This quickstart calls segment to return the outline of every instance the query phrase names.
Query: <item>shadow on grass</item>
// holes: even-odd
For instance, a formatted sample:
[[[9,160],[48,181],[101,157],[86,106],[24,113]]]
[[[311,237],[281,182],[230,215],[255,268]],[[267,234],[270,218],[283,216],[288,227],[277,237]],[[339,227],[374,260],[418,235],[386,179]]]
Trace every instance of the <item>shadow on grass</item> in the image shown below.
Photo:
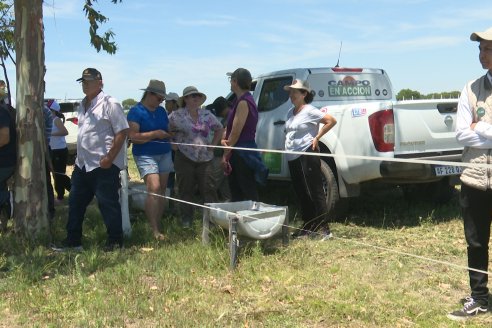
[[[419,226],[425,224],[434,224],[454,220],[460,216],[460,211],[458,199],[459,191],[455,192],[451,200],[444,204],[438,204],[430,200],[410,200],[405,197],[401,187],[395,185],[379,183],[370,183],[362,186],[360,197],[346,199],[347,211],[345,215],[340,218],[330,218],[330,223],[354,224],[360,226],[366,226],[385,229],[397,229],[403,227]],[[295,192],[291,183],[272,181],[264,188],[260,190],[260,198],[263,202],[278,205],[289,205],[289,218],[292,226],[300,226],[300,212]]]

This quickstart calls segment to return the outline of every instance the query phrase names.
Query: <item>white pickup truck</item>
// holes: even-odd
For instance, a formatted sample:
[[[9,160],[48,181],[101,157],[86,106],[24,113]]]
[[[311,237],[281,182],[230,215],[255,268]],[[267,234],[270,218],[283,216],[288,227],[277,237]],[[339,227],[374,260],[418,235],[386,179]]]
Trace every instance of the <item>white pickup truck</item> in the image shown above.
[[[420,164],[384,160],[393,158],[416,159],[424,159],[436,161],[459,161],[463,149],[455,140],[455,124],[457,100],[394,101],[391,83],[385,71],[380,69],[332,67],[334,68],[306,68],[283,70],[260,75],[253,82],[253,96],[258,105],[259,115],[256,139],[259,148],[265,149],[284,150],[285,126],[288,110],[292,105],[287,92],[282,89],[286,85],[290,85],[295,78],[309,81],[314,94],[313,106],[335,117],[338,124],[320,139],[321,153],[336,155],[332,157],[322,157],[322,171],[327,193],[327,203],[331,215],[337,215],[343,208],[341,200],[359,195],[361,183],[378,180],[401,185],[408,194],[426,192],[425,194],[437,201],[444,202],[450,199],[457,179],[450,179],[461,174],[460,166]],[[282,154],[265,152],[261,155],[270,170],[269,179],[290,179],[287,162]],[[347,156],[379,157],[382,161],[363,158],[351,158]]]

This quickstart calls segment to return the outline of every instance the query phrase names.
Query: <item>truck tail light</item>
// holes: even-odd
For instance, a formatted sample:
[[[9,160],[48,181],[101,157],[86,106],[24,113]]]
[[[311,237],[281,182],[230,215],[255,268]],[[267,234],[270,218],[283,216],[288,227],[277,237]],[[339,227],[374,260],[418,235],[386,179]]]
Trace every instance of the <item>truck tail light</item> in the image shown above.
[[[69,121],[76,125],[78,125],[78,118],[74,117],[72,118],[68,118],[67,121]]]
[[[394,117],[392,109],[379,111],[369,116],[369,124],[373,142],[377,151],[382,152],[387,152],[394,151],[395,134],[394,123]]]

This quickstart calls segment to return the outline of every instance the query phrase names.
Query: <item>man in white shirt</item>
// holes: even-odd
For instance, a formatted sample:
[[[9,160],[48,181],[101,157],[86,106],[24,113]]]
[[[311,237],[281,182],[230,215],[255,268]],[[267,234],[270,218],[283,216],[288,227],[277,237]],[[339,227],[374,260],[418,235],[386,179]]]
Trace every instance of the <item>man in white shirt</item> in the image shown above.
[[[485,31],[472,33],[469,39],[479,42],[479,59],[482,67],[488,71],[484,76],[469,82],[464,88],[458,104],[456,137],[459,143],[465,146],[462,157],[463,162],[472,164],[464,168],[461,178],[461,185],[460,202],[464,224],[464,229],[467,246],[469,276],[471,295],[465,298],[463,308],[448,314],[448,317],[454,320],[463,320],[488,311],[488,301],[489,297],[487,272],[489,259],[488,248],[492,218],[492,169],[490,165],[492,161],[492,27]]]
[[[67,238],[61,243],[67,248],[82,249],[82,226],[86,208],[95,196],[108,233],[105,250],[109,251],[123,246],[122,218],[118,190],[120,186],[119,173],[124,167],[124,146],[126,142],[129,126],[121,106],[116,100],[102,91],[103,86],[102,75],[97,69],[88,68],[83,71],[82,76],[76,81],[81,82],[83,91],[86,96],[82,101],[79,109],[78,118],[77,156],[72,177],[72,184],[69,199],[69,215],[67,225]]]

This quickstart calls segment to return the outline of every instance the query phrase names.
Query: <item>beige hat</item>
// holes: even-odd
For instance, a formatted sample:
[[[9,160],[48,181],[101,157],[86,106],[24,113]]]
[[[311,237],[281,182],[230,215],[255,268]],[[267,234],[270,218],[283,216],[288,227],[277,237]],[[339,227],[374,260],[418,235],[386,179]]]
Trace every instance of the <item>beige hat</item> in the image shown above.
[[[292,84],[288,86],[284,86],[284,90],[287,91],[288,91],[291,89],[298,89],[307,91],[309,94],[311,91],[311,89],[309,83],[306,81],[298,79],[295,79]]]
[[[157,80],[153,80],[153,79],[149,81],[149,84],[147,88],[140,90],[143,90],[147,92],[152,92],[156,94],[160,95],[163,97],[167,97],[166,92],[165,84],[163,81]]]
[[[483,32],[475,32],[470,35],[470,40],[475,41],[479,41],[483,40],[488,41],[492,41],[492,28],[490,28]]]
[[[168,100],[176,101],[176,103],[179,99],[179,95],[178,94],[173,92],[169,92],[166,97],[166,100]]]
[[[183,95],[179,98],[178,103],[180,107],[184,107],[185,103],[184,102],[184,97],[195,94],[197,94],[201,95],[201,101],[200,106],[205,102],[207,98],[205,94],[201,92],[199,92],[197,88],[193,86],[187,86],[183,91]]]

